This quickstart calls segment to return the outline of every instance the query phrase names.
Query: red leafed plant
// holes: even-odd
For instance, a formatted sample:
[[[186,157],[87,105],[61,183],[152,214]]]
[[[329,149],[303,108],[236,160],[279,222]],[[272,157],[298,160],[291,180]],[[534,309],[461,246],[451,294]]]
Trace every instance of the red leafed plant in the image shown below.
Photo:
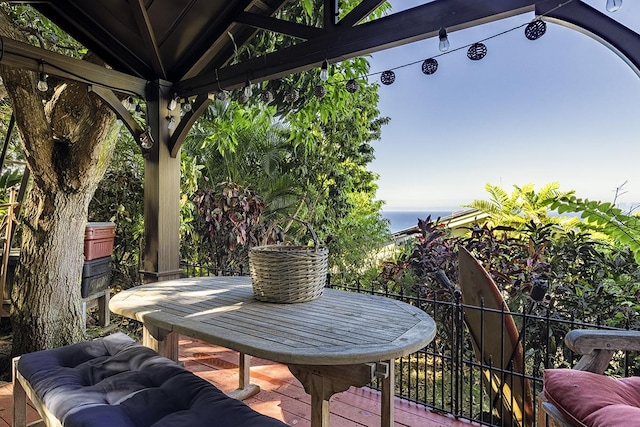
[[[232,182],[224,182],[219,184],[213,189],[200,190],[196,195],[194,201],[197,208],[196,229],[208,253],[203,255],[215,263],[217,268],[225,270],[236,270],[242,265],[246,265],[248,261],[248,252],[250,248],[257,245],[269,243],[269,227],[263,220],[261,216],[266,206],[261,198],[250,189],[246,189]]]

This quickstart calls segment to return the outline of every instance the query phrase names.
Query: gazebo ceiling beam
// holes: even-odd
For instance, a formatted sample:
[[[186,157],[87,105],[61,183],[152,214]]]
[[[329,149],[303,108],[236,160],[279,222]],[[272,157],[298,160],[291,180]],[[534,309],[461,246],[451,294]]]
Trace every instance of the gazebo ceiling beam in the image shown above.
[[[324,30],[329,31],[334,29],[338,21],[338,12],[339,8],[338,4],[338,0],[324,0],[323,21],[323,26]]]
[[[342,27],[351,27],[358,24],[376,10],[379,6],[383,4],[386,0],[363,0],[343,18],[339,21],[338,25]]]
[[[259,15],[254,13],[242,12],[237,17],[235,21],[238,23],[273,32],[283,34],[300,39],[306,40],[320,36],[324,33],[322,29],[279,19],[263,15]]]
[[[484,0],[437,0],[420,6],[352,27],[339,27],[332,31],[324,31],[323,35],[285,49],[218,69],[217,76],[212,73],[204,74],[176,83],[176,90],[182,97],[216,91],[220,88],[230,90],[243,86],[249,74],[253,81],[271,80],[319,66],[324,59],[334,62],[364,55],[381,50],[436,36],[440,28],[444,27],[451,32],[532,11],[536,2],[531,0],[505,0],[488,2]]]
[[[111,59],[119,63],[109,64],[122,70],[127,70],[133,76],[140,77],[153,74],[143,59],[136,54],[117,38],[113,34],[110,30],[103,27],[83,10],[77,7],[75,2],[64,0],[58,0],[54,2],[44,2],[31,4],[33,7],[53,21],[69,21],[74,24],[65,30],[77,40],[84,40],[88,48],[100,56],[105,52],[112,52]],[[87,22],[91,23],[91,32],[87,33],[80,30]],[[103,15],[110,13],[102,7],[100,2],[95,2],[94,7],[100,7]]]
[[[129,2],[131,11],[137,24],[139,33],[140,33],[146,47],[151,53],[150,58],[155,75],[160,76],[164,79],[167,79],[167,75],[159,50],[158,44],[143,0],[133,0]]]
[[[207,68],[210,63],[215,60],[221,47],[219,47],[227,41],[222,36],[229,33],[231,28],[234,24],[234,17],[245,11],[248,6],[254,2],[251,0],[246,0],[239,2],[232,2],[224,11],[214,19],[206,33],[201,35],[199,43],[193,43],[190,48],[174,66],[175,74],[180,76],[187,77],[198,75],[202,70]],[[244,43],[246,40],[237,39],[237,34],[233,39],[238,43]],[[225,59],[225,62],[234,55],[232,51]],[[256,33],[252,28],[251,34]]]
[[[4,46],[1,62],[6,65],[36,72],[40,71],[42,61],[46,73],[70,80],[82,82],[91,85],[99,85],[120,93],[142,98],[146,97],[147,81],[143,79],[124,73],[109,69],[99,65],[66,56],[11,39],[2,38]]]
[[[635,73],[640,77],[640,49],[636,48],[640,45],[640,35],[590,6],[582,2],[572,2],[560,8],[555,8],[556,2],[549,1],[536,4],[536,13],[543,16],[544,20],[576,30],[596,40],[606,46],[630,66]]]

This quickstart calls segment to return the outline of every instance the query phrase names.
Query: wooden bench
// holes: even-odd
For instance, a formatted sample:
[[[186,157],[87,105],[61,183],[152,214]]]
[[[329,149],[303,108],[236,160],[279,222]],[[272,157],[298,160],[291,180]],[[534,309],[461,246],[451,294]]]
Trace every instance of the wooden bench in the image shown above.
[[[565,343],[569,349],[582,356],[573,369],[546,369],[544,373],[544,389],[538,400],[540,409],[537,426],[561,427],[584,426],[601,426],[606,427],[638,425],[640,418],[640,377],[613,378],[603,374],[608,367],[614,351],[640,351],[640,331],[598,330],[572,330],[565,337]]]
[[[137,344],[122,332],[104,338],[49,350],[26,354],[14,360],[14,427],[27,427],[26,405],[28,397],[43,419],[34,425],[42,426],[91,427],[145,427],[153,425],[167,427],[192,427],[212,425],[234,427],[281,427],[287,425],[277,420],[258,413],[242,402],[226,395],[209,382],[188,371],[176,362],[161,356],[151,349]]]

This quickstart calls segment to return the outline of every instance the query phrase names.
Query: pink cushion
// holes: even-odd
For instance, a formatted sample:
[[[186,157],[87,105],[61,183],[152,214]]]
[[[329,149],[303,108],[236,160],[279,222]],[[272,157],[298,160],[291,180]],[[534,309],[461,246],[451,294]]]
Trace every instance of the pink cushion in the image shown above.
[[[575,426],[587,426],[591,427],[602,426],[612,427],[619,426],[630,426],[640,424],[640,377],[635,377],[616,379],[610,377],[589,372],[567,369],[546,369],[544,373],[544,394],[548,401],[558,408]]]

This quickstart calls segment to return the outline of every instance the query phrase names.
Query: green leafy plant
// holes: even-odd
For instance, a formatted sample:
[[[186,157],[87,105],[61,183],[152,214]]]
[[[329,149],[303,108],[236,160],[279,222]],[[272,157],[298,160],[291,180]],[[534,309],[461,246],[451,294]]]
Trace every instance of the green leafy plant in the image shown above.
[[[640,263],[640,218],[638,215],[626,214],[613,203],[594,201],[587,199],[582,199],[572,195],[567,195],[549,203],[549,208],[558,211],[559,214],[570,213],[578,213],[584,219],[583,226],[584,228],[602,233],[607,236],[615,243],[623,247],[627,246],[634,255],[636,262]]]

